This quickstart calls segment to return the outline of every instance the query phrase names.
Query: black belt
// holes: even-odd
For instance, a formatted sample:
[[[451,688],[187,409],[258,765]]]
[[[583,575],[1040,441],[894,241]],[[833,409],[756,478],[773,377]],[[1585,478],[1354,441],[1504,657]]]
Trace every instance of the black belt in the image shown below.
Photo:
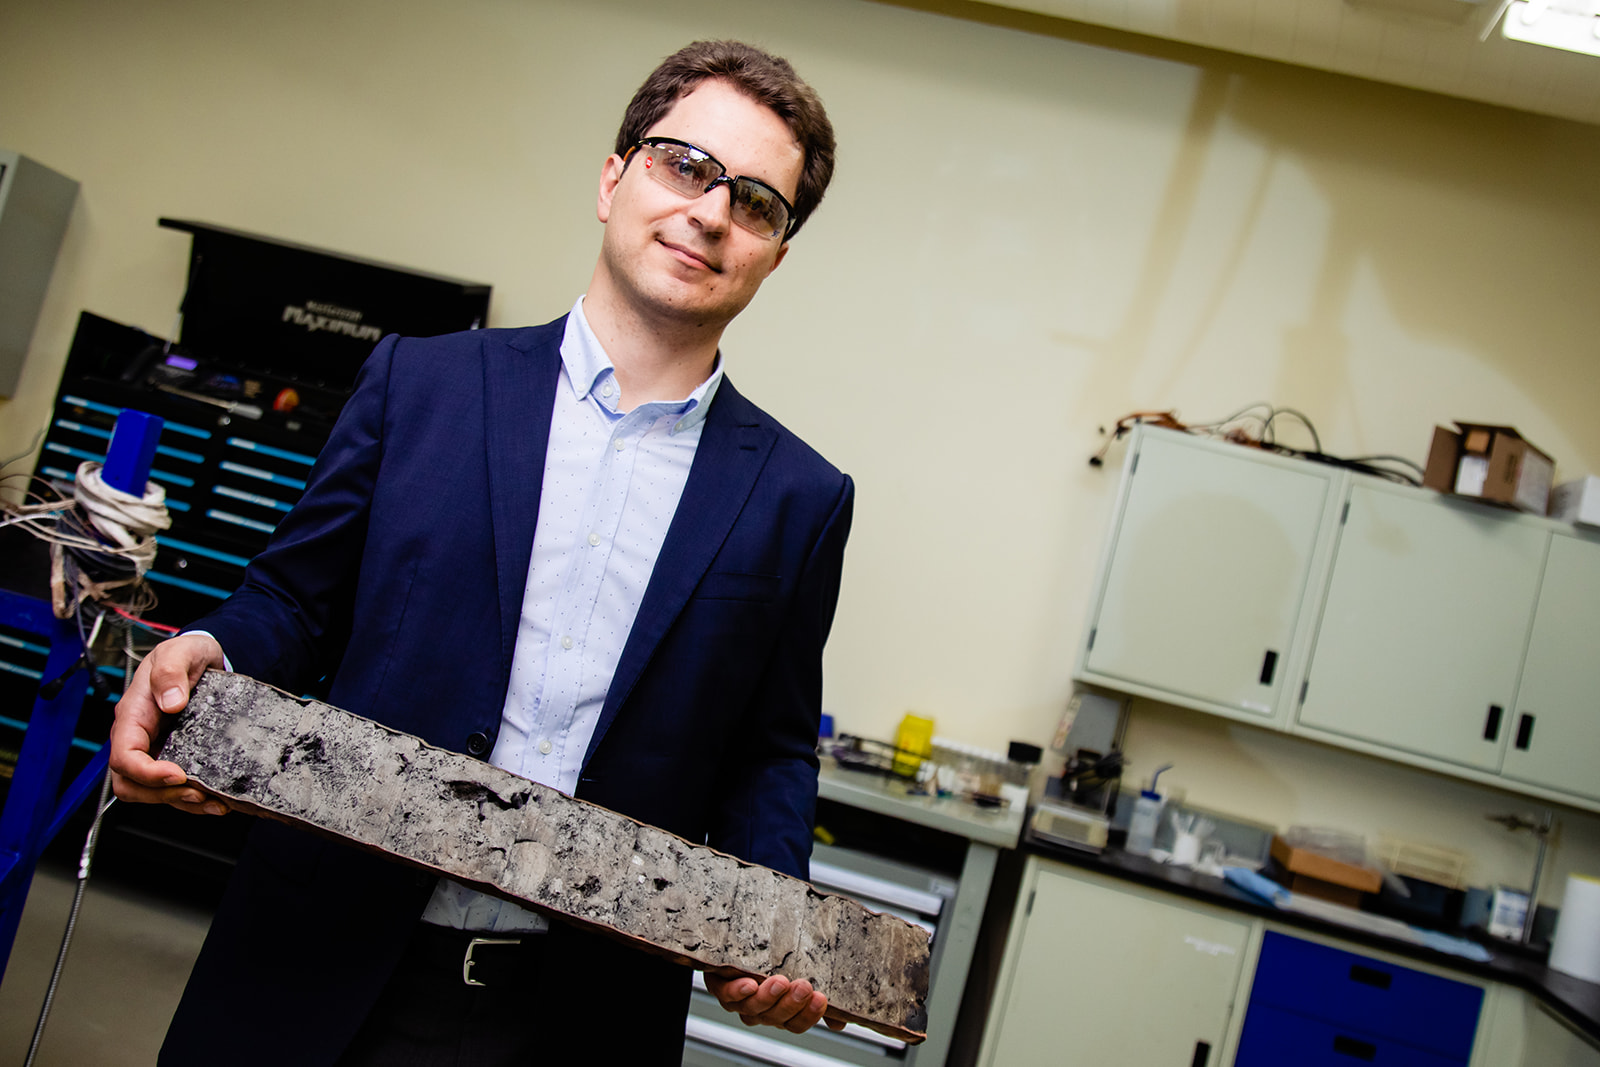
[[[460,980],[467,986],[531,986],[538,977],[547,936],[542,932],[512,932],[503,934],[458,930],[420,921],[407,950],[414,960],[431,971],[446,970],[460,974]]]

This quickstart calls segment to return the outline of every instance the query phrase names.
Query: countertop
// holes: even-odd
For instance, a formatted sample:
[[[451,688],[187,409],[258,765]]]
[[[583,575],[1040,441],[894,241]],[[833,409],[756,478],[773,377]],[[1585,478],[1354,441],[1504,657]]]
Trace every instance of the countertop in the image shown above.
[[[1025,836],[1021,845],[1025,851],[1133,883],[1171,892],[1201,902],[1256,916],[1282,926],[1297,927],[1527,990],[1596,1042],[1600,1042],[1600,986],[1547,968],[1543,963],[1509,950],[1497,950],[1492,942],[1484,944],[1492,955],[1488,962],[1478,962],[1372,932],[1273,907],[1219,878],[1163,864],[1111,848],[1100,854],[1059,846]]]
[[[1016,848],[1024,821],[1023,809],[1010,807],[984,808],[962,799],[909,793],[906,780],[868,772],[841,768],[833,759],[825,757],[821,760],[819,776],[819,797],[956,835],[972,841],[1005,849]]]

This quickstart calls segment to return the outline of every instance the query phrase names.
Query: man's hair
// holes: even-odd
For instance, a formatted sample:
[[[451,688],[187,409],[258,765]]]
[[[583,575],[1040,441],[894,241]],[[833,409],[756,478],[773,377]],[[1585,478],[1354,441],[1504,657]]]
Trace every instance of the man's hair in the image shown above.
[[[615,152],[623,156],[678,101],[706,80],[721,79],[783,119],[802,150],[804,163],[795,198],[795,217],[791,237],[818,206],[831,180],[835,158],[835,141],[832,127],[818,94],[804,82],[786,60],[737,41],[698,41],[667,57],[650,75],[629,103],[617,135]]]

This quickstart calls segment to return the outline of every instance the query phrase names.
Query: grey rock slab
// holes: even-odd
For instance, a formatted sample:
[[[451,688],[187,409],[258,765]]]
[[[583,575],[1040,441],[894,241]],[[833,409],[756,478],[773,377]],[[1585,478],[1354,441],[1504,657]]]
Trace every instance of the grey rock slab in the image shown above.
[[[606,934],[690,966],[728,976],[764,977],[773,973],[809,981],[829,997],[828,1015],[912,1043],[923,1040],[930,960],[929,934],[914,924],[609,811],[459,753],[450,752],[323,703],[299,699],[242,675],[212,671],[203,676],[159,753],[184,769],[194,784],[237,808],[302,826],[524,904],[548,916]]]

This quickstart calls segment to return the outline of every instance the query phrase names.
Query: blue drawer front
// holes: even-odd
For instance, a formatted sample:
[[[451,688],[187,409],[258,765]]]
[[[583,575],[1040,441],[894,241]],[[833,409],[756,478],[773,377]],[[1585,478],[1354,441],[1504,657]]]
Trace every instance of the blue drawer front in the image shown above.
[[[1252,1003],[1248,1011],[1234,1067],[1447,1067],[1465,1067],[1468,1056],[1455,1057],[1421,1049],[1352,1028],[1343,1028],[1322,1020],[1308,1018],[1286,1011]]]
[[[1265,934],[1249,1006],[1252,1014],[1258,1005],[1268,1006],[1422,1049],[1426,1049],[1463,1062],[1469,1058],[1484,996],[1481,988],[1270,931]]]

